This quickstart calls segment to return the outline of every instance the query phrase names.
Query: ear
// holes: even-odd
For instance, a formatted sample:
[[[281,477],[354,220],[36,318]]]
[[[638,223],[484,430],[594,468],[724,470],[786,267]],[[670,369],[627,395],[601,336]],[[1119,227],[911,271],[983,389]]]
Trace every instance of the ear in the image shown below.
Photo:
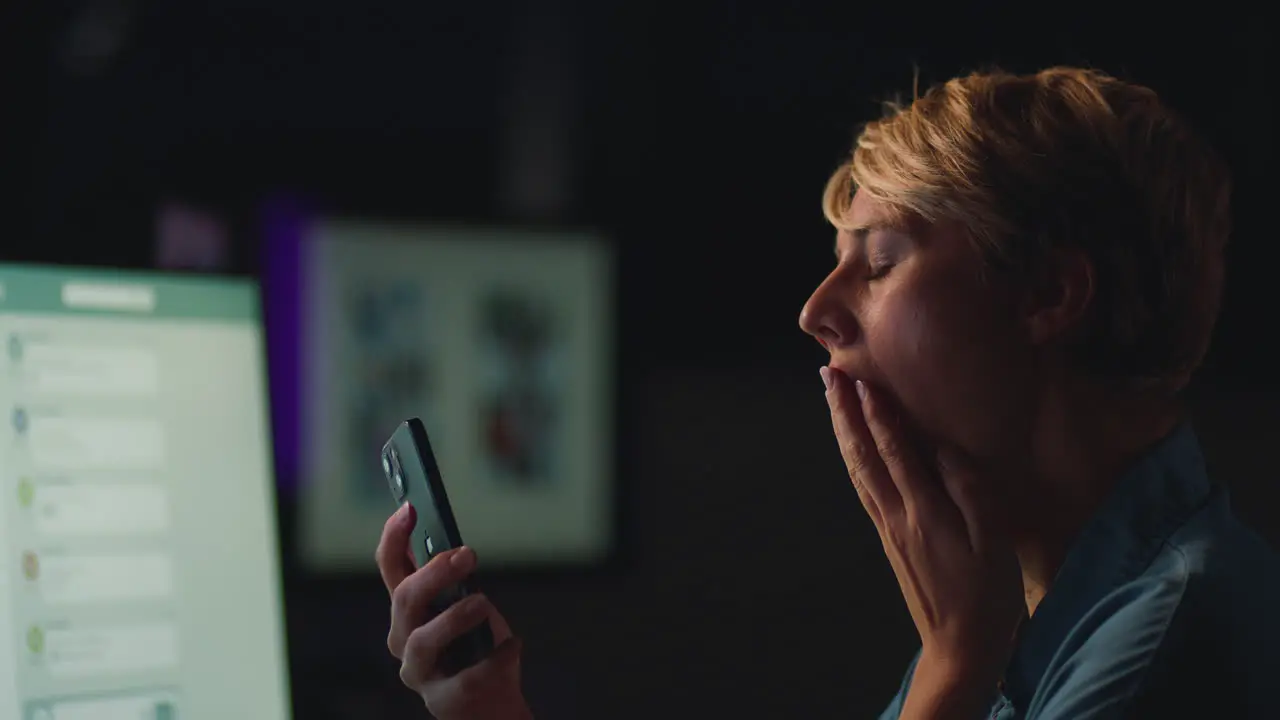
[[[1083,321],[1093,301],[1095,292],[1095,267],[1085,252],[1079,249],[1053,250],[1031,279],[1024,316],[1031,341],[1038,345],[1054,343],[1075,332]]]

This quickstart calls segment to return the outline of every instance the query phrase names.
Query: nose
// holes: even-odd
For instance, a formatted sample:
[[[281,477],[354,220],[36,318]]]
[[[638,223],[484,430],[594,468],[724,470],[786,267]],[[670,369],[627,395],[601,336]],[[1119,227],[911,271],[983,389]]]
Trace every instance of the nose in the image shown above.
[[[858,323],[848,301],[852,299],[844,297],[851,288],[842,288],[838,270],[827,277],[806,302],[800,314],[799,323],[802,330],[816,339],[829,350],[849,346],[855,342],[859,333]]]

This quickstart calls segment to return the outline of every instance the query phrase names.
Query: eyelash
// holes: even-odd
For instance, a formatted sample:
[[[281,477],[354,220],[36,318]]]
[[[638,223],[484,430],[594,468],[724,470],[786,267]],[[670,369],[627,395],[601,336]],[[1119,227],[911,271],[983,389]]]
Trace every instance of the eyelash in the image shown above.
[[[877,267],[869,267],[868,272],[865,278],[868,281],[872,281],[880,279],[886,276],[892,268],[892,264],[887,264]]]

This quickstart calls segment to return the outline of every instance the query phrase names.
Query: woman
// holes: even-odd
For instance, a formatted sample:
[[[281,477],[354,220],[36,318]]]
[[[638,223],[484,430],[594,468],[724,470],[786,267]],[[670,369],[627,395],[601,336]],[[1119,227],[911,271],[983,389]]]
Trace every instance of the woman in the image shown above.
[[[1206,352],[1222,292],[1223,252],[1229,231],[1229,177],[1220,159],[1148,90],[1092,71],[1058,67],[1034,75],[976,74],[950,81],[863,129],[851,158],[828,183],[823,206],[837,231],[835,266],[804,307],[800,325],[830,352],[830,366],[820,369],[834,429],[854,487],[877,528],[923,643],[884,718],[1072,718],[1165,717],[1205,708],[1205,717],[1280,717],[1280,704],[1264,691],[1272,668],[1280,667],[1280,573],[1275,556],[1232,517],[1224,491],[1209,481],[1178,396]],[[531,717],[519,690],[519,645],[496,610],[481,598],[428,618],[427,599],[472,570],[476,557],[465,549],[416,571],[404,556],[409,513],[401,511],[387,524],[378,560],[394,599],[390,650],[404,662],[402,677],[442,720]],[[487,618],[503,643],[489,660],[450,678],[437,673],[434,661],[443,642]]]

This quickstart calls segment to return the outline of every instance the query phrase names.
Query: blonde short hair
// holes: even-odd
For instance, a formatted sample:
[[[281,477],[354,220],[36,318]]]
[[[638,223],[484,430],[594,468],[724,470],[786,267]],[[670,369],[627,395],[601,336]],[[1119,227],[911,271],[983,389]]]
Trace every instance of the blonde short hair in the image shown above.
[[[933,222],[948,220],[963,224],[993,267],[1029,273],[1056,248],[1082,248],[1094,264],[1096,295],[1075,347],[1081,361],[1092,374],[1178,390],[1203,360],[1217,318],[1223,283],[1223,252],[1230,230],[1230,176],[1222,159],[1148,89],[1091,70],[1057,67],[1034,74],[976,73],[931,88],[906,106],[890,105],[886,116],[864,126],[852,154],[827,183],[823,204],[828,220],[844,226],[853,192],[859,190],[895,209]]]

